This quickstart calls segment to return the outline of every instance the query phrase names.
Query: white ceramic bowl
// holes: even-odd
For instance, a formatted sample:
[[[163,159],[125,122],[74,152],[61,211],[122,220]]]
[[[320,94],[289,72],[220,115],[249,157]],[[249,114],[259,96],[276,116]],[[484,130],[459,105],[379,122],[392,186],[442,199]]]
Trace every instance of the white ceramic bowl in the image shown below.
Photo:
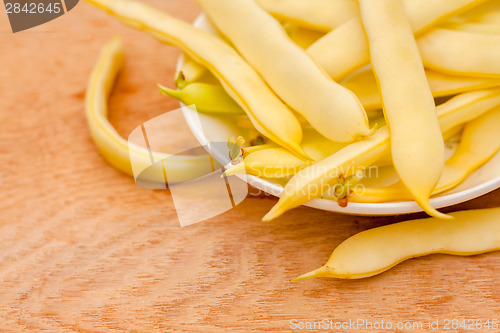
[[[430,202],[436,209],[457,204],[478,197],[500,187],[500,152],[482,167],[475,171],[467,180],[457,187],[437,197],[432,198]],[[323,199],[315,199],[304,205],[328,211],[357,215],[397,215],[423,211],[416,202],[412,201],[377,203],[361,203],[351,202],[345,207],[341,207],[334,201]],[[222,117],[195,113],[189,109],[184,115],[188,124],[196,137],[201,143],[217,141],[225,141],[229,136],[238,137],[244,131]],[[244,175],[240,177],[256,188],[275,196],[280,196],[284,188],[279,184],[267,179],[263,179],[250,175]],[[194,25],[205,30],[215,31],[203,13],[195,20]],[[222,163],[224,157],[218,156],[217,152],[212,152],[215,159]],[[183,60],[181,56],[177,67],[182,66]],[[452,153],[451,149],[448,154]]]

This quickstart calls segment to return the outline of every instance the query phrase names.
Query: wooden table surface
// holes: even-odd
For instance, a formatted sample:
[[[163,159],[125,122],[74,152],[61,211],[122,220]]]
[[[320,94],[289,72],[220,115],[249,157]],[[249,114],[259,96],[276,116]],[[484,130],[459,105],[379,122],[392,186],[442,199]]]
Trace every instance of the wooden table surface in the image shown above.
[[[302,207],[266,225],[259,219],[276,203],[276,198],[250,197],[233,209],[206,222],[183,228],[179,226],[170,194],[166,191],[151,191],[138,188],[132,179],[114,170],[105,163],[91,141],[84,116],[84,93],[90,72],[101,46],[116,32],[124,37],[127,54],[126,68],[119,79],[111,100],[110,119],[124,137],[145,121],[177,107],[177,102],[159,95],[155,86],[158,81],[171,86],[179,50],[160,44],[141,33],[129,29],[85,3],[80,3],[73,11],[43,26],[15,34],[10,33],[6,15],[0,14],[0,304],[0,332],[210,332],[291,331],[291,320],[322,320],[345,321],[363,319],[371,321],[409,322],[454,319],[500,319],[500,252],[464,258],[444,255],[435,255],[408,261],[374,278],[351,281],[316,279],[293,283],[289,280],[324,264],[332,251],[340,242],[359,231],[397,221],[404,218],[373,218],[345,216]],[[191,0],[149,0],[152,4],[184,20],[192,21],[201,9]],[[500,205],[500,190],[452,209],[494,207]]]

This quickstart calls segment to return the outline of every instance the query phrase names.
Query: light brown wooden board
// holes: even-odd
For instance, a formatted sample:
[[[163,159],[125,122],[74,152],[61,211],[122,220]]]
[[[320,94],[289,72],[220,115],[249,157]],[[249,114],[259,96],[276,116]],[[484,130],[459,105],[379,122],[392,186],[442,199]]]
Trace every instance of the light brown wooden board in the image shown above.
[[[419,321],[474,318],[486,320],[500,317],[500,252],[465,258],[439,255],[410,260],[374,278],[352,281],[318,279],[292,283],[290,279],[322,265],[340,242],[359,231],[404,219],[352,217],[301,207],[270,223],[261,223],[260,218],[277,202],[275,198],[249,198],[234,209],[203,223],[184,228],[179,227],[168,191],[148,191],[137,187],[132,179],[111,169],[99,155],[90,138],[84,116],[83,100],[87,80],[100,48],[111,36],[118,33],[124,36],[127,54],[126,67],[118,82],[111,101],[110,119],[124,137],[144,121],[177,107],[177,102],[159,95],[155,86],[158,81],[171,86],[179,50],[160,44],[141,33],[129,29],[85,3],[80,3],[74,10],[52,22],[31,30],[15,34],[10,33],[5,14],[0,14],[0,287],[0,332],[164,332],[168,331],[211,332],[290,331],[290,319],[346,321],[365,318],[372,321]],[[149,1],[181,19],[192,21],[200,11],[192,0]],[[495,192],[452,209],[466,209],[499,206],[500,192]]]

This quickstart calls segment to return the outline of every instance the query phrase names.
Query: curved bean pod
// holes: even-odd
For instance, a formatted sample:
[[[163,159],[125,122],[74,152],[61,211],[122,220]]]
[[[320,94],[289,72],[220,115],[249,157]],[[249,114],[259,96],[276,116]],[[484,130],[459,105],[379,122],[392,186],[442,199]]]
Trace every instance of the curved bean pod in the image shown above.
[[[232,43],[242,55],[259,73],[269,85],[284,102],[307,119],[312,126],[320,133],[331,140],[339,142],[350,142],[358,137],[371,134],[367,116],[357,97],[350,91],[332,80],[317,65],[301,48],[292,42],[281,25],[276,20],[257,5],[254,0],[197,0],[213,23]]]
[[[272,93],[256,71],[244,61],[236,51],[219,38],[209,33],[194,27],[187,23],[160,12],[151,7],[135,1],[119,0],[87,0],[91,3],[119,18],[122,22],[139,30],[144,30],[162,42],[174,45],[180,48],[196,61],[203,65],[218,78],[227,92],[245,111],[258,131],[269,138],[302,158],[310,159],[301,149],[302,130],[299,122],[290,110]]]
[[[373,276],[381,273],[408,259],[436,253],[467,256],[500,250],[500,208],[463,211],[450,214],[455,220],[447,220],[430,218],[407,221],[370,229],[354,235],[343,242],[335,249],[327,262],[323,267],[298,277],[294,281],[302,280],[316,277],[328,277],[344,279],[358,279]]]
[[[434,98],[454,95],[470,91],[485,89],[493,87],[500,86],[500,79],[466,77],[452,76],[429,70],[425,70],[428,83]],[[375,76],[371,68],[367,68],[356,72],[349,76],[344,80],[339,83],[355,93],[366,110],[369,111],[382,108],[382,101]]]

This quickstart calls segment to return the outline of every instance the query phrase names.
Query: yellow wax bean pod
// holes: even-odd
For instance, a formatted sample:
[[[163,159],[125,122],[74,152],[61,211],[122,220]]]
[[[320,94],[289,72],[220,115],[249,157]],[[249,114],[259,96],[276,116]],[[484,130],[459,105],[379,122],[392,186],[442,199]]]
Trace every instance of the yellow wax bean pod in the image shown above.
[[[317,30],[327,32],[340,25],[353,16],[357,15],[357,6],[355,0],[309,0],[305,1],[301,0],[257,0],[258,5],[279,19],[290,21],[300,26]]]
[[[147,149],[139,146],[129,144],[127,140],[121,137],[109,122],[107,118],[108,113],[107,100],[118,74],[123,66],[124,60],[123,45],[120,38],[116,37],[105,45],[93,70],[86,93],[85,112],[92,139],[101,153],[108,163],[118,170],[134,177],[129,156],[134,155],[134,164],[139,169],[153,168],[161,169],[156,172],[152,171],[140,176],[142,180],[158,183],[165,183],[162,168],[151,162],[161,160],[169,156],[169,170],[168,179],[169,183],[182,182],[206,175],[206,164],[210,165],[210,156],[172,156],[156,152],[151,152]]]
[[[452,76],[430,70],[426,70],[426,74],[429,85],[433,95],[435,98],[440,97],[449,96],[471,91],[491,88],[500,86],[500,79],[499,79],[468,77]]]
[[[215,85],[203,83],[193,83],[186,86],[181,90],[170,89],[161,85],[158,85],[162,93],[174,98],[186,105],[195,105],[197,112],[219,114],[228,114],[239,115],[244,114],[244,110],[234,101],[220,85]]]
[[[463,182],[467,177],[471,173],[491,159],[500,150],[500,132],[498,129],[500,122],[500,109],[496,108],[466,124],[457,150],[446,163],[441,177],[432,194],[437,195],[453,188]],[[349,201],[356,202],[381,202],[398,201],[410,199],[411,201],[411,196],[400,181],[390,186],[374,188],[366,188],[361,195],[354,195],[349,198]]]
[[[292,42],[281,25],[271,16],[257,5],[254,0],[197,0],[214,24],[235,46],[242,55],[261,75],[268,84],[285,103],[307,119],[310,124],[320,133],[329,139],[339,142],[349,142],[360,136],[371,134],[367,116],[361,104],[354,94],[329,78],[303,50]]]
[[[177,88],[182,89],[188,85],[197,81],[207,72],[207,68],[193,60],[192,58],[185,54],[184,55],[184,63],[181,68],[176,74],[175,84]]]
[[[372,161],[379,161],[390,153],[389,130],[385,127],[379,129],[370,139],[351,144],[334,154],[317,163],[311,165],[297,173],[287,184],[278,202],[263,219],[269,221],[281,215],[288,210],[299,206],[313,199],[320,198],[331,185],[336,183],[339,175],[347,177],[355,172],[364,168]],[[465,93],[457,96],[436,108],[439,119],[439,124],[443,133],[447,132],[459,125],[467,122],[483,114],[494,107],[500,105],[500,88],[481,91]]]
[[[473,210],[455,212],[450,214],[455,220],[447,220],[432,218],[421,219],[401,222],[371,229],[355,234],[340,244],[333,252],[326,264],[318,269],[298,277],[294,281],[317,277],[328,277],[344,279],[358,279],[373,276],[381,273],[408,259],[436,253],[464,256],[473,255],[500,250],[500,208]]]
[[[263,143],[265,144],[255,145],[253,146],[243,147],[244,150],[246,155],[248,155],[260,150],[268,149],[273,148],[278,148],[279,146],[274,143]]]
[[[467,77],[453,76],[429,70],[425,70],[426,77],[433,96],[435,98],[454,95],[465,92],[490,88],[496,86],[500,86],[500,79]],[[339,83],[355,93],[366,110],[369,111],[382,108],[382,103],[376,79],[371,67],[367,67],[356,72],[349,76]]]
[[[397,173],[417,203],[430,215],[446,218],[447,216],[436,211],[429,203],[429,198],[441,175],[444,165],[444,143],[439,125],[433,98],[425,74],[416,43],[403,7],[399,0],[358,0],[363,23],[369,44],[372,66],[379,83],[379,87],[383,101],[384,111],[390,132],[392,160]]]
[[[245,62],[237,52],[221,39],[209,33],[194,27],[187,23],[160,12],[140,2],[123,0],[87,0],[91,3],[112,14],[128,25],[147,32],[162,42],[174,45],[180,48],[196,61],[204,66],[219,79],[226,91],[245,111],[258,131],[280,145],[302,158],[309,158],[301,149],[302,130],[300,124],[292,112],[273,93],[255,70]]]
[[[369,62],[370,58],[367,39],[364,33],[363,26],[359,17],[355,17],[345,23],[332,31],[321,38],[307,49],[308,54],[335,80],[339,80],[343,78],[348,74],[356,70]],[[485,0],[463,0],[451,1],[445,0],[433,1],[411,0],[404,0],[403,4],[414,34],[418,36],[433,26],[442,21],[455,14],[466,10],[484,1]]]
[[[298,158],[291,154],[286,149],[275,147],[277,148],[261,149],[251,153],[240,163],[229,169],[225,173],[226,176],[240,174],[249,174],[266,178],[280,178],[292,176],[312,163],[311,161],[305,161]],[[325,138],[312,142],[304,142],[301,146],[306,153],[316,161],[319,161],[333,154],[343,148],[345,144],[332,141]]]
[[[418,45],[424,64],[427,68],[453,75],[495,77],[500,77],[500,43],[500,35],[483,34],[447,29],[437,28],[418,39]]]

